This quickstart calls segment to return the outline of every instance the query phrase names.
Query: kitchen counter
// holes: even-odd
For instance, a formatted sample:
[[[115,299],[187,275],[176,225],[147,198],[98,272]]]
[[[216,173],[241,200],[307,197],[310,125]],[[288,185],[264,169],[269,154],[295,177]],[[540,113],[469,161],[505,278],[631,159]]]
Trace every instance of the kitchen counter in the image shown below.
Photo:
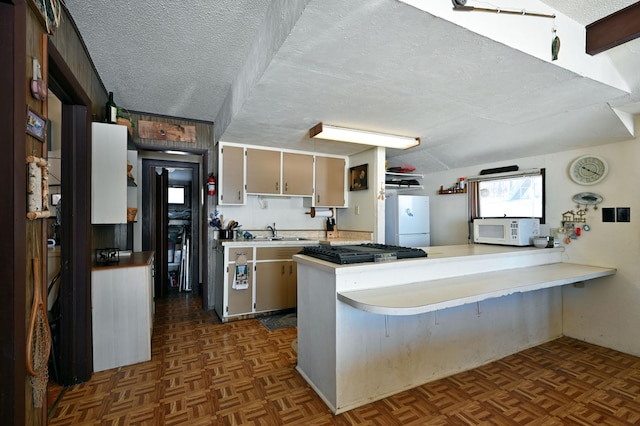
[[[339,300],[363,311],[386,315],[412,315],[440,310],[470,303],[474,303],[519,292],[526,292],[580,282],[615,274],[616,269],[566,263],[561,262],[548,265],[541,265],[474,274],[437,280],[427,280],[408,284],[365,290],[347,291],[338,293]]]
[[[120,255],[118,264],[98,264],[94,262],[92,270],[97,270],[110,269],[123,268],[144,266],[152,264],[154,256],[154,251],[145,251],[141,252],[133,252],[129,255]]]
[[[298,265],[298,370],[334,413],[340,413],[428,382],[482,365],[558,337],[562,335],[562,285],[593,279],[593,285],[604,283],[616,269],[590,265],[576,265],[563,262],[564,248],[541,249],[484,245],[423,247],[429,257],[388,262],[339,265],[303,255],[293,256]]]
[[[280,240],[271,240],[267,238],[256,238],[252,239],[217,240],[223,246],[236,247],[240,246],[244,247],[281,246],[298,246],[323,245],[355,245],[359,244],[370,243],[372,240],[340,238],[323,239],[307,238],[297,239],[291,238],[287,238]]]

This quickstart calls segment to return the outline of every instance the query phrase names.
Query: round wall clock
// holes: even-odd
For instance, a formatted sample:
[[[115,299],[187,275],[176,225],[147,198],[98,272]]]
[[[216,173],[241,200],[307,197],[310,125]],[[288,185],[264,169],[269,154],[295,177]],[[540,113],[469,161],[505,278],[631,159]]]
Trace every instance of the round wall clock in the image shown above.
[[[603,180],[606,176],[608,172],[608,164],[603,158],[595,155],[584,155],[576,159],[571,163],[569,171],[570,176],[574,182],[583,185],[593,185]]]

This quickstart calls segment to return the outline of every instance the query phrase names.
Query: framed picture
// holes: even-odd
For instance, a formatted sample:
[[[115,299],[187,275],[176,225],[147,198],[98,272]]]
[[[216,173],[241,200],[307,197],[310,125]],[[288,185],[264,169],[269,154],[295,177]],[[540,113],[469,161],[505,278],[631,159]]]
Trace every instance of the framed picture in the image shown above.
[[[368,189],[368,164],[365,164],[350,168],[349,177],[349,181],[350,191],[355,191],[364,190]]]
[[[53,34],[56,28],[59,26],[61,17],[61,9],[60,0],[28,0],[29,4],[35,12],[48,34]]]
[[[30,108],[29,107],[27,111],[26,128],[26,133],[31,135],[35,137],[40,141],[44,142],[46,133],[46,121]]]

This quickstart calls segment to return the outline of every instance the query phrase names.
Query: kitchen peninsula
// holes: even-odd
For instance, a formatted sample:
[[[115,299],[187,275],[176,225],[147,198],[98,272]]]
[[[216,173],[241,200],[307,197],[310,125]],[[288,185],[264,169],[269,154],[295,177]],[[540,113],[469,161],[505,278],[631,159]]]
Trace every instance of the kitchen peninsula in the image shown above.
[[[479,245],[424,247],[429,257],[391,262],[339,265],[304,255],[293,256],[298,266],[298,370],[334,413],[340,413],[413,387],[478,366],[555,338],[562,335],[562,307],[561,286],[615,274],[616,269],[563,263],[564,248],[542,249]]]

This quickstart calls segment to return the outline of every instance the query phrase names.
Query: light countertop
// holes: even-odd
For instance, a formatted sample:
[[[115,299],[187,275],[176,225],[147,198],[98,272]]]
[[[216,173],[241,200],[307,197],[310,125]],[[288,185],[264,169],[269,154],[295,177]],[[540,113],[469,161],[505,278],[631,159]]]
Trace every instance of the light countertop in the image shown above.
[[[301,246],[324,245],[357,245],[371,242],[370,240],[341,238],[321,239],[308,238],[300,239],[286,238],[279,240],[272,240],[265,238],[256,238],[252,239],[240,239],[218,240],[219,245],[233,247],[251,247],[256,246],[260,247],[267,246]]]
[[[349,264],[341,265],[304,255],[295,255],[294,260],[304,264],[309,264],[322,269],[331,270],[336,270],[336,274],[350,270],[387,269],[395,269],[399,267],[401,262],[409,262],[412,264],[423,264],[427,265],[444,264],[454,262],[460,262],[461,258],[470,257],[475,261],[487,258],[496,258],[527,256],[532,254],[553,253],[560,253],[564,252],[564,248],[546,248],[542,249],[533,247],[520,247],[478,244],[420,247],[427,253],[427,258],[398,259],[397,261],[376,263],[372,262]]]

